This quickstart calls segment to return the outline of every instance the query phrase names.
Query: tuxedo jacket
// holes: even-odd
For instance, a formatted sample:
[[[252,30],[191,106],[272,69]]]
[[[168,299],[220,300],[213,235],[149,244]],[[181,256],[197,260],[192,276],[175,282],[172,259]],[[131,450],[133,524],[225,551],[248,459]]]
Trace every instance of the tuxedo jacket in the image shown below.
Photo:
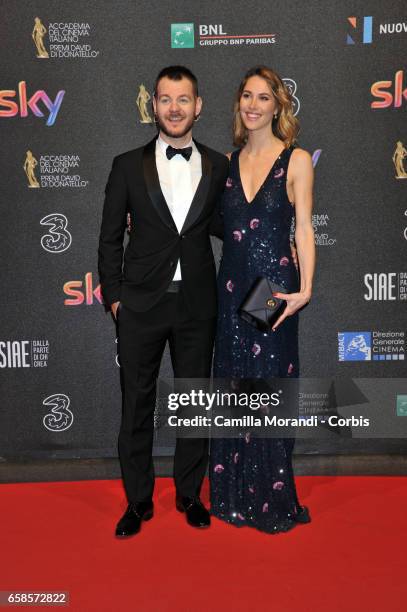
[[[115,157],[106,187],[98,253],[99,272],[103,297],[107,305],[120,301],[127,307],[139,313],[153,308],[167,290],[173,278],[178,260],[180,260],[184,296],[191,315],[198,320],[216,316],[216,275],[214,259],[210,241],[210,233],[221,237],[221,222],[216,208],[223,193],[228,173],[228,157],[194,141],[201,155],[202,175],[181,231],[178,231],[164,197],[160,186],[155,157],[156,137],[146,145]],[[123,242],[128,212],[131,217],[131,229],[128,243],[123,256]]]

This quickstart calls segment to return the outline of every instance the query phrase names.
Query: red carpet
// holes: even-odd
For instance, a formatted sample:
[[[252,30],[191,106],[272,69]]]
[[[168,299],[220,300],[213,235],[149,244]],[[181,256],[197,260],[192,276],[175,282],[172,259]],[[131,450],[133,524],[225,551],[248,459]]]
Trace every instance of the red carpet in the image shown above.
[[[1,528],[2,532],[0,590],[51,591],[69,591],[71,599],[69,609],[80,612],[106,611],[177,612],[226,611],[327,612],[398,612],[407,609],[406,561],[407,529],[407,495],[404,477],[298,477],[297,482],[301,501],[310,508],[313,520],[312,524],[299,526],[287,534],[266,535],[248,528],[238,529],[214,520],[210,530],[199,531],[188,527],[183,516],[175,511],[172,479],[158,479],[155,495],[156,513],[153,520],[144,524],[140,534],[126,541],[116,541],[113,536],[114,526],[125,506],[121,481],[98,481],[1,485]]]

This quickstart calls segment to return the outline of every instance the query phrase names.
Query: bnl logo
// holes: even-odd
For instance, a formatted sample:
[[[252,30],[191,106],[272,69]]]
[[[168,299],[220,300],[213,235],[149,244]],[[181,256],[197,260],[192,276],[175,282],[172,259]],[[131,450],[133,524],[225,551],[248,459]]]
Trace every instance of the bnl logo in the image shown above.
[[[372,43],[373,16],[363,16],[363,26],[362,43],[367,44]],[[358,23],[358,19],[355,17],[348,17],[348,21],[354,30],[358,30],[359,26]],[[349,33],[347,36],[346,43],[350,45],[356,44],[354,39]]]

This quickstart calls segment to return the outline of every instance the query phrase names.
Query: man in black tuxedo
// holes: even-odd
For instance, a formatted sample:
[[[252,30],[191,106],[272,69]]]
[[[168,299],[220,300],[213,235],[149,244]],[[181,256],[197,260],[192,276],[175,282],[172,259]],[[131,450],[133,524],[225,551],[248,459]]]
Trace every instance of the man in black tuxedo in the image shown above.
[[[123,410],[119,441],[119,454],[128,507],[116,528],[116,537],[135,535],[140,529],[141,521],[152,518],[154,477],[152,457],[153,420],[156,397],[156,382],[165,345],[168,340],[175,378],[209,378],[210,374],[217,313],[215,265],[209,235],[214,226],[215,206],[223,191],[228,172],[228,161],[226,157],[192,139],[192,127],[201,112],[202,101],[199,96],[196,77],[184,66],[172,66],[162,70],[156,80],[153,103],[159,134],[147,145],[115,157],[106,188],[99,247],[99,270],[103,296],[117,321],[123,392]],[[177,509],[186,513],[188,523],[197,527],[210,526],[209,513],[200,501],[200,491],[208,460],[208,439],[179,439],[176,444],[174,467]],[[123,258],[123,241],[128,212],[131,219],[130,239]]]

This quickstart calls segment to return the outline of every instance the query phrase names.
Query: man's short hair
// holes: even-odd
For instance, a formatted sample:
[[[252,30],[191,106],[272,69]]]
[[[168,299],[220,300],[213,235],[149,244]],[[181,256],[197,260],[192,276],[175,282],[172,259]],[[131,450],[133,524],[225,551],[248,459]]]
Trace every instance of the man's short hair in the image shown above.
[[[185,67],[180,65],[175,65],[163,68],[158,75],[155,82],[153,95],[156,99],[157,95],[157,90],[159,82],[162,78],[166,77],[174,81],[178,81],[184,78],[188,79],[192,84],[195,97],[198,97],[198,82],[196,76],[192,72],[192,71]]]

